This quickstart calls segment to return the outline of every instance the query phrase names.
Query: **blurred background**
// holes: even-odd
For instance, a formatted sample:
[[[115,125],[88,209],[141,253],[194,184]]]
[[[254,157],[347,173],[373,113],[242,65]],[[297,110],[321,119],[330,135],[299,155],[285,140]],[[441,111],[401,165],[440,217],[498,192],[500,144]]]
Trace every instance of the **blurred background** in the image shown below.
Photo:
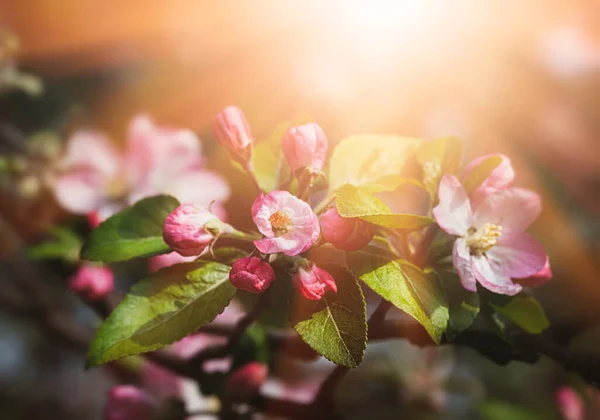
[[[595,321],[600,313],[600,6],[597,1],[383,1],[200,1],[0,0],[0,26],[19,37],[19,48],[12,58],[22,71],[40,78],[45,89],[35,96],[22,89],[3,89],[0,72],[0,149],[4,153],[35,132],[45,129],[64,137],[77,127],[90,126],[108,133],[115,142],[124,143],[128,121],[138,112],[147,112],[160,124],[190,128],[199,134],[211,167],[227,176],[234,194],[226,206],[230,219],[241,225],[249,222],[248,206],[254,198],[241,176],[232,169],[210,133],[210,118],[226,105],[235,104],[244,109],[256,139],[267,139],[278,124],[302,116],[322,125],[332,145],[349,134],[390,133],[429,139],[453,134],[466,142],[467,160],[486,153],[502,152],[510,155],[517,170],[517,184],[541,192],[545,209],[532,230],[549,251],[555,278],[536,292],[553,323],[568,328],[585,327],[572,344],[582,351],[598,353],[600,345]],[[500,368],[469,350],[421,352],[399,341],[376,346],[367,353],[366,363],[349,376],[340,395],[347,418],[364,418],[377,407],[378,418],[397,418],[408,410],[401,401],[431,397],[431,381],[452,382],[434,403],[410,408],[413,418],[560,419],[554,399],[555,389],[567,380],[566,373],[545,358],[536,366],[514,363]],[[10,419],[44,419],[99,418],[105,393],[114,378],[102,370],[82,371],[83,348],[54,340],[40,329],[35,316],[22,317],[0,302],[0,417]],[[22,251],[65,217],[48,195],[27,195],[23,189],[5,185],[0,196],[0,240],[3,260],[0,277],[3,282],[19,277],[42,277],[49,290],[84,317],[94,317],[58,288],[65,269],[59,265],[34,265],[26,262]],[[448,372],[434,371],[443,379],[423,379],[422,390],[415,390],[415,376],[408,377],[408,367],[437,365],[442,357]],[[506,404],[522,414],[496,417],[502,411],[481,409],[482,404]]]

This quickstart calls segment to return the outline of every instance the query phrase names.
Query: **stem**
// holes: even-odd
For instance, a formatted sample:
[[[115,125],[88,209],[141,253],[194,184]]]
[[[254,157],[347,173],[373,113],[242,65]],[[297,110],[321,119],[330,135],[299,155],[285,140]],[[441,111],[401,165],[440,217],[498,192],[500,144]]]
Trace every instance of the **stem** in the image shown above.
[[[259,193],[263,193],[262,189],[255,175],[253,166],[250,158],[248,160],[242,163],[242,167],[244,171],[251,179],[252,180],[255,187]]]
[[[257,234],[253,233],[249,233],[237,230],[238,229],[233,229],[232,231],[225,233],[221,236],[223,237],[242,240],[245,241],[253,241],[261,238],[262,237]]]
[[[318,204],[313,208],[314,213],[318,214],[324,210],[333,200],[335,198],[335,194],[331,193],[330,193]]]
[[[412,258],[412,262],[416,265],[422,268],[428,254],[429,248],[439,229],[439,225],[435,224],[428,227],[421,240]]]

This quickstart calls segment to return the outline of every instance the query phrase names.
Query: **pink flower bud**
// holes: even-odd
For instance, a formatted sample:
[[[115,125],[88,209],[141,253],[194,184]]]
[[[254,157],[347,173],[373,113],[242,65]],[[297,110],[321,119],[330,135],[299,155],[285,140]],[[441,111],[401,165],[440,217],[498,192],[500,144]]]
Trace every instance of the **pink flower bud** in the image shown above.
[[[562,387],[557,391],[556,396],[560,411],[564,420],[584,420],[584,408],[582,400],[575,391],[568,387]]]
[[[275,279],[275,274],[273,269],[270,264],[255,256],[252,256],[239,259],[235,261],[229,274],[229,278],[232,284],[237,288],[254,293],[259,293],[267,290]]]
[[[333,277],[326,271],[313,264],[307,270],[300,268],[293,278],[293,281],[305,298],[312,300],[319,300],[324,296],[327,291],[337,292],[337,286]]]
[[[210,229],[215,229],[219,227],[220,220],[212,213],[203,207],[193,204],[183,204],[178,207],[166,218],[163,228],[163,239],[173,250],[183,256],[191,256],[200,255],[214,239],[213,231]],[[208,222],[218,222],[213,226],[208,226]]]
[[[225,147],[233,154],[242,157],[246,162],[250,157],[250,153],[252,141],[252,137],[249,125],[243,112],[237,106],[228,106],[213,118],[212,125],[213,132],[219,143]]]
[[[135,386],[123,385],[112,387],[108,394],[108,399],[104,411],[104,420],[144,420],[151,419],[153,415],[157,405],[150,395]]]
[[[549,281],[552,277],[552,273],[549,262],[549,258],[546,256],[546,261],[544,266],[541,270],[529,277],[521,279],[515,279],[515,282],[523,286],[528,287],[536,287],[544,284]]]
[[[356,251],[366,246],[372,239],[374,235],[370,225],[367,223],[357,218],[345,218],[340,215],[337,209],[334,207],[326,211],[320,218],[321,232],[325,240],[333,245],[337,248],[346,251]]]
[[[314,172],[322,171],[325,162],[328,144],[325,134],[319,125],[315,123],[311,123],[291,128],[284,134],[282,141],[282,148],[284,156],[293,172],[301,168],[307,168]]]
[[[114,279],[113,274],[109,267],[90,265],[85,264],[81,266],[75,274],[69,279],[69,288],[79,294],[90,300],[98,300],[102,299],[112,292],[114,285]]]
[[[97,228],[100,224],[102,220],[98,212],[91,212],[87,214],[87,218],[89,226],[93,229]]]
[[[227,380],[226,385],[226,391],[231,398],[238,401],[248,400],[258,395],[260,389],[268,377],[268,367],[262,363],[254,361],[246,364],[235,370]]]

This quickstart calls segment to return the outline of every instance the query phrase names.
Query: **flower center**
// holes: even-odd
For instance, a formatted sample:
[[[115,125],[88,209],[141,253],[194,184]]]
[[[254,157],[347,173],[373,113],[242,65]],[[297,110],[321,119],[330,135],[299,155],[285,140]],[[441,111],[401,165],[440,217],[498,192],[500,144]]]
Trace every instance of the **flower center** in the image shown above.
[[[497,239],[502,235],[502,226],[486,223],[479,230],[472,226],[468,230],[466,240],[470,250],[471,255],[480,256],[484,254],[492,248],[497,243]]]
[[[269,216],[269,221],[271,224],[272,229],[276,236],[278,236],[287,233],[289,224],[290,225],[291,221],[290,217],[283,211],[277,211]]]
[[[127,195],[128,189],[128,185],[125,180],[121,177],[116,177],[110,181],[107,187],[107,193],[111,198],[115,199],[119,199],[123,198]]]

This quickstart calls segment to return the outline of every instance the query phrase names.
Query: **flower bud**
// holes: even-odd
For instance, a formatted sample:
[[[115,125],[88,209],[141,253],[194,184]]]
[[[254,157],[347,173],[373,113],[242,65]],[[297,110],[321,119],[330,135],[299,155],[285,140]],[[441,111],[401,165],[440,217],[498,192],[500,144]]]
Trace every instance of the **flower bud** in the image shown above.
[[[580,396],[575,391],[568,387],[561,387],[556,393],[556,397],[559,407],[559,408],[564,420],[584,420],[584,405]]]
[[[270,264],[255,256],[252,256],[239,259],[235,261],[229,274],[229,278],[232,284],[237,288],[254,293],[259,293],[267,290],[275,279],[275,274],[273,269]]]
[[[322,170],[325,162],[328,144],[325,134],[319,125],[315,123],[310,123],[288,129],[282,140],[282,149],[286,160],[293,172],[301,168],[307,168],[313,172],[318,172]]]
[[[250,157],[252,138],[249,125],[243,112],[237,106],[228,106],[213,118],[212,125],[213,132],[219,143],[225,147],[234,155],[241,157],[243,161],[248,161]]]
[[[293,278],[293,282],[303,295],[306,298],[312,300],[319,300],[329,291],[337,292],[337,286],[333,277],[326,271],[313,264],[307,268],[309,269],[300,268]]]
[[[247,401],[258,395],[260,388],[266,380],[268,376],[268,367],[262,363],[254,361],[243,365],[232,373],[227,380],[226,385],[226,391],[231,398],[236,401]]]
[[[144,420],[151,419],[154,413],[157,404],[148,393],[134,386],[127,385],[113,386],[108,393],[108,399],[104,411],[104,420]]]
[[[173,250],[183,256],[191,256],[200,255],[211,243],[214,239],[215,230],[225,227],[214,214],[203,207],[193,204],[183,204],[178,207],[170,214],[166,217],[163,227],[163,239]]]
[[[521,279],[515,279],[515,282],[523,286],[528,287],[536,287],[544,284],[549,281],[552,277],[552,273],[549,262],[549,258],[546,256],[546,261],[544,266],[541,270],[529,277]]]
[[[346,251],[356,251],[366,246],[372,239],[374,235],[370,225],[358,218],[345,218],[341,216],[336,208],[332,207],[323,214],[320,219],[321,232],[325,240],[333,245],[337,248]]]
[[[113,290],[114,284],[114,277],[112,272],[109,267],[84,264],[80,267],[77,272],[73,275],[69,281],[69,288],[78,294],[82,295],[89,300],[99,300],[104,298]]]

